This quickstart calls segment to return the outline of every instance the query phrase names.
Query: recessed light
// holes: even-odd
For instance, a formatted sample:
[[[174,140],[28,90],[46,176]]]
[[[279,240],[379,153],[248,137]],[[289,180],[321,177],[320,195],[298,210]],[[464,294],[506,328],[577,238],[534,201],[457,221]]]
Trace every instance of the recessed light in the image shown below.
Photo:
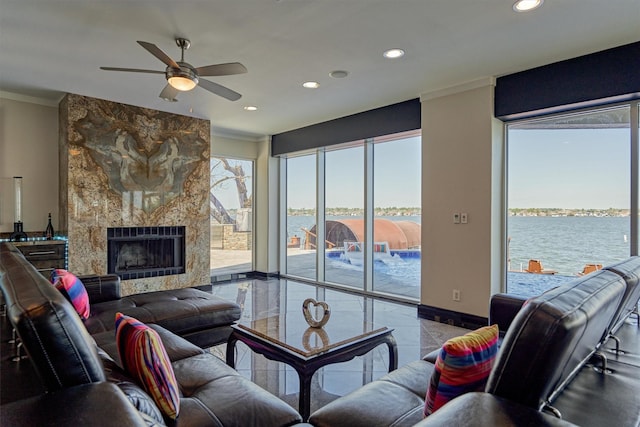
[[[344,78],[348,76],[349,72],[344,70],[336,70],[329,73],[329,75],[333,78]]]
[[[515,2],[513,6],[513,10],[517,12],[524,12],[529,11],[535,9],[539,7],[543,4],[544,0],[519,0]]]
[[[257,107],[252,105],[249,105],[244,107],[244,110],[251,111],[256,111],[258,108]]]
[[[176,102],[179,101],[175,98],[161,97],[162,100],[169,102]]]
[[[383,53],[383,57],[391,59],[399,58],[403,56],[404,56],[405,52],[404,50],[398,48],[394,48],[388,50]]]
[[[307,81],[302,84],[303,87],[311,89],[315,89],[319,87],[319,83],[314,81]]]

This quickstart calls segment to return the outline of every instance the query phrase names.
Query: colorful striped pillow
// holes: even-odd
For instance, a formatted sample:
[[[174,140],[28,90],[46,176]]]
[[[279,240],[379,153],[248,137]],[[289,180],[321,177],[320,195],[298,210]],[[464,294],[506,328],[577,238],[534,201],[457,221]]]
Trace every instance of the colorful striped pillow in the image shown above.
[[[85,320],[90,316],[90,309],[88,293],[81,280],[71,273],[63,269],[54,269],[51,273],[50,280],[53,285],[70,301],[82,319]]]
[[[430,415],[449,401],[462,394],[473,391],[483,391],[498,350],[498,338],[499,330],[497,324],[481,328],[477,330],[449,340],[444,344],[437,358],[425,400],[424,416]]]
[[[170,419],[176,419],[179,413],[180,405],[179,387],[170,361],[158,333],[136,319],[116,312],[115,322],[116,332],[116,342],[121,361],[125,370],[137,380],[154,400],[162,412]]]

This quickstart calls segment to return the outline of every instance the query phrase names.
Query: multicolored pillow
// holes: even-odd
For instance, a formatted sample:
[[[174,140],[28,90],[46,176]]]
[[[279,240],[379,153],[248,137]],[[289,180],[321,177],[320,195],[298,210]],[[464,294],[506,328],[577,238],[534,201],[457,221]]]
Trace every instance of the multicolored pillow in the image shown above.
[[[497,325],[483,327],[461,336],[450,339],[443,346],[437,358],[426,395],[424,412],[425,416],[430,415],[449,401],[462,394],[473,391],[483,391],[498,350],[498,338],[499,330]]]
[[[179,387],[171,364],[158,333],[141,322],[131,317],[118,312],[115,317],[116,337],[116,342],[121,361],[125,370],[137,380],[154,400],[162,412],[170,419],[176,419],[179,413],[180,405]]]
[[[90,307],[88,294],[84,285],[75,275],[63,269],[54,269],[51,273],[50,280],[53,285],[70,301],[82,319],[85,320],[90,316]]]

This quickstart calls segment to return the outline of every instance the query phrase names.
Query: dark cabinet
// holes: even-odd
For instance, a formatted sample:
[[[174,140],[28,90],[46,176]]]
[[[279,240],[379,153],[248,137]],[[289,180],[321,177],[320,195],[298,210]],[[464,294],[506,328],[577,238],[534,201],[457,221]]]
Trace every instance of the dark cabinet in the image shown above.
[[[62,269],[66,268],[66,241],[58,240],[48,240],[46,241],[38,241],[14,242],[14,244],[24,255],[26,259],[30,261],[43,276],[49,278],[51,271],[58,268]]]

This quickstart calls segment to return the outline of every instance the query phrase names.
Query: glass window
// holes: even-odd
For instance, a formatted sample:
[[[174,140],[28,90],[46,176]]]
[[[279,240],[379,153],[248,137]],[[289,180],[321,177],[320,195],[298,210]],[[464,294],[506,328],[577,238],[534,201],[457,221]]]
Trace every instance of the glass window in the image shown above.
[[[373,253],[374,257],[373,286],[374,291],[385,292],[417,299],[420,295],[421,233],[421,138],[419,133],[413,132],[409,134],[394,135],[374,144],[374,172],[373,176],[374,212],[374,238]]]
[[[362,289],[364,282],[363,257],[364,237],[364,146],[361,142],[359,146],[326,152],[325,157],[325,239],[327,247],[325,254],[325,280]]]
[[[316,213],[316,154],[294,157],[286,159],[287,165],[286,179],[287,203],[286,226],[287,234],[287,262],[286,267],[287,273],[296,276],[316,280],[316,237],[315,233]]]
[[[507,127],[508,196],[507,243],[507,292],[535,295],[572,277],[586,274],[612,262],[626,258],[630,253],[630,157],[629,105],[512,124]]]
[[[253,271],[253,258],[252,254],[253,242],[253,161],[218,157],[212,157],[210,164],[210,193],[211,275],[218,276]]]

